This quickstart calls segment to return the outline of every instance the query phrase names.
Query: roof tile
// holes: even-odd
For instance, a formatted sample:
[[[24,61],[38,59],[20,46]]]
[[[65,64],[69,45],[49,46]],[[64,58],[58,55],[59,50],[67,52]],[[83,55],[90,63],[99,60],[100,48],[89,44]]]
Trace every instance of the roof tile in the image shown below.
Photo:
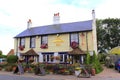
[[[16,36],[15,37],[15,38],[20,37],[32,36],[39,35],[46,35],[51,34],[64,33],[73,32],[84,31],[88,31],[92,30],[92,20],[87,20],[89,21],[84,21],[76,22],[68,23],[56,24],[43,26],[33,27],[29,29],[27,29],[22,32]]]

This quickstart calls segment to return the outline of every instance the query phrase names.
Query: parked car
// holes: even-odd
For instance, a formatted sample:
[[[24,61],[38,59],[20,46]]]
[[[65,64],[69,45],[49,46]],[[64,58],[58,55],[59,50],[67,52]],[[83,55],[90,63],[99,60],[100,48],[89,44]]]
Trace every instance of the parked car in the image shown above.
[[[120,59],[118,59],[115,63],[115,69],[116,71],[117,69],[120,74]]]
[[[0,58],[0,63],[6,62],[6,58]]]

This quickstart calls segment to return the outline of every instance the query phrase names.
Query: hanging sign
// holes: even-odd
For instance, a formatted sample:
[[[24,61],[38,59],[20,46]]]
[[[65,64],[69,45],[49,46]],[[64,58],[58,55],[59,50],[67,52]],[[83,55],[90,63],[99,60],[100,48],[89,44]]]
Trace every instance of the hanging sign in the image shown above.
[[[62,42],[63,43],[64,42],[58,35],[55,40],[52,41],[57,45],[55,46],[60,46]]]

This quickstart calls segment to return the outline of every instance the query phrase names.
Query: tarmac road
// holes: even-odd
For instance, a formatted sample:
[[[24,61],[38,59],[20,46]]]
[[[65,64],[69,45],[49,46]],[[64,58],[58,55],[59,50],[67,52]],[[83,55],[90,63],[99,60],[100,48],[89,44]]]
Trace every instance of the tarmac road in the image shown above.
[[[12,75],[10,75],[0,74],[0,80],[55,80],[53,79],[47,79],[39,78],[31,77],[27,77],[19,75],[18,76]]]

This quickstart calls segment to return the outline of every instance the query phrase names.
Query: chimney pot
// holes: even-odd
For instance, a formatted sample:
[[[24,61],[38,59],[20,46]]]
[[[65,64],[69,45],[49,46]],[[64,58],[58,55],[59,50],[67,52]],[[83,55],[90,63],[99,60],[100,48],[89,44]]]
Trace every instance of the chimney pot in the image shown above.
[[[27,27],[28,29],[32,26],[32,22],[30,18],[27,23]]]
[[[55,13],[53,17],[53,23],[55,24],[59,24],[60,23],[60,19],[59,12],[57,13]]]

